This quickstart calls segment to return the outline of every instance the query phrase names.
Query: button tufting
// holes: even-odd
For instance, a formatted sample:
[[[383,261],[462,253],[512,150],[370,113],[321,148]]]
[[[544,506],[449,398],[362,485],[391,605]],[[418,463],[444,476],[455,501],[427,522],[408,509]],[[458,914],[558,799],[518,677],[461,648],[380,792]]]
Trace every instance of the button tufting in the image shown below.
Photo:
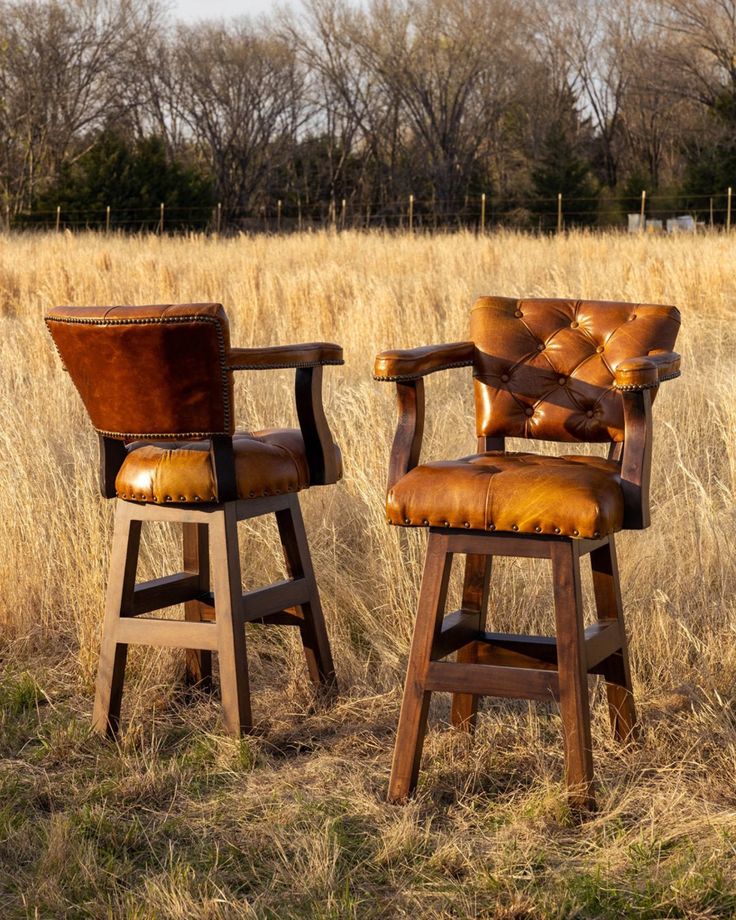
[[[525,412],[526,416],[531,417],[534,413],[534,409],[531,407],[526,407]]]
[[[470,523],[465,521],[463,526],[466,528],[470,528]]]
[[[604,347],[599,345],[596,349],[596,353],[600,354],[604,352]]]
[[[185,502],[186,500],[185,496],[180,496],[179,498],[181,502]]]
[[[501,377],[501,381],[504,382],[508,382],[510,378],[508,374],[502,374]]]
[[[576,528],[574,531],[573,529],[573,536],[579,536],[579,532]]]
[[[523,315],[522,311],[517,309],[514,314],[516,318],[521,318]]]
[[[540,351],[544,351],[545,347],[546,346],[542,343],[539,343],[537,347],[537,351],[542,352]]]
[[[573,321],[570,325],[571,328],[576,329],[579,327],[579,323],[577,321]]]
[[[630,322],[636,319],[637,317],[638,316],[634,313],[635,314],[631,314],[629,318],[629,322]]]
[[[495,530],[495,524],[491,523],[488,525],[488,529],[492,531]]]
[[[423,525],[427,526],[428,524],[429,526],[429,520],[425,518],[422,521]]]
[[[512,524],[511,527],[512,531],[518,532],[517,531],[519,530],[518,525],[514,524]]]
[[[555,527],[554,530],[554,531],[556,534],[560,534],[560,532],[561,532],[559,527]]]
[[[404,519],[404,523],[408,525],[411,524],[411,519],[407,517]]]
[[[564,386],[567,382],[567,378],[563,377],[559,377],[561,378],[558,378],[558,383],[560,386]]]
[[[586,417],[589,418],[593,418],[594,414],[595,413],[591,410],[587,410],[586,413]]]
[[[536,527],[535,525],[535,532],[540,533],[542,529],[538,524]]]

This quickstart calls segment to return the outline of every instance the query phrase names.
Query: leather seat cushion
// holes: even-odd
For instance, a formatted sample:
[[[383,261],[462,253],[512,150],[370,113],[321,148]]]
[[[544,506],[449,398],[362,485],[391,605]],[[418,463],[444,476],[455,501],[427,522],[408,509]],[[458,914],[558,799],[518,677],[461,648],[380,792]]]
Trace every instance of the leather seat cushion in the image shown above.
[[[452,461],[431,462],[414,468],[399,480],[387,495],[388,523],[404,526],[425,526],[463,528],[565,536],[576,538],[595,538],[620,530],[623,524],[624,502],[617,463],[599,457],[575,456],[551,457],[527,453],[489,452]]]
[[[143,502],[210,502],[218,499],[208,440],[184,443],[132,445],[116,477],[116,491],[119,498]],[[309,487],[309,474],[303,437],[300,429],[271,429],[251,433],[238,431],[233,436],[238,497],[243,499],[297,492]],[[341,469],[340,449],[335,445],[336,456]]]

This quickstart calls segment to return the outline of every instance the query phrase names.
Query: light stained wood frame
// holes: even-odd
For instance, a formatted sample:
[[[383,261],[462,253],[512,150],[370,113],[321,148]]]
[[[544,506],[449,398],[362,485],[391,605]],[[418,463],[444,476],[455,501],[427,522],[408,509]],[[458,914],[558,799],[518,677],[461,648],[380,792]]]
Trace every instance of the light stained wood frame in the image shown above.
[[[118,732],[128,645],[136,644],[185,648],[187,682],[205,687],[212,685],[212,652],[218,655],[221,699],[226,729],[236,737],[253,729],[246,645],[246,623],[293,626],[299,629],[310,679],[327,696],[337,691],[334,666],[297,494],[197,506],[140,504],[116,500],[115,523],[93,717],[95,729],[113,735]],[[273,513],[276,517],[289,578],[271,585],[242,593],[237,521]],[[139,584],[135,582],[142,523],[157,521],[177,522],[183,526],[183,571],[166,577]],[[145,615],[176,604],[185,604],[185,620],[156,619]]]

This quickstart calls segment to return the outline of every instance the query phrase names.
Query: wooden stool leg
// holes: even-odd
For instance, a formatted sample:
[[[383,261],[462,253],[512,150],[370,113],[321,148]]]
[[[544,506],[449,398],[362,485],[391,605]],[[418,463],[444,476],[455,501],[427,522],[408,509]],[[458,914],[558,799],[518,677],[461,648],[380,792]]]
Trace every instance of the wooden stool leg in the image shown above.
[[[199,588],[204,592],[209,592],[209,558],[207,524],[183,523],[183,570],[199,575]],[[201,689],[210,690],[212,686],[212,655],[209,650],[187,649],[185,663],[185,683],[189,686],[196,686]],[[207,608],[198,601],[188,601],[184,606],[186,621],[200,622],[204,619]]]
[[[553,570],[560,705],[564,738],[567,783],[570,803],[574,809],[594,810],[592,748],[586,656],[584,642],[583,610],[578,549],[574,541],[555,543],[551,554]]]
[[[477,630],[482,632],[485,628],[490,584],[492,557],[481,555],[468,555],[466,559],[462,600],[462,610],[477,613]],[[472,731],[476,726],[479,697],[477,695],[462,693],[454,693],[452,700],[452,721],[455,728]],[[472,642],[457,651],[456,661],[464,663],[478,663],[478,642]]]
[[[427,721],[427,717],[431,693],[425,690],[427,672],[433,646],[439,634],[444,614],[452,557],[448,549],[448,538],[442,535],[430,533],[415,626],[409,658],[404,692],[395,745],[388,795],[389,802],[402,801],[412,794],[416,786]]]
[[[242,592],[235,502],[226,504],[213,513],[209,529],[214,595],[216,627],[218,631],[218,649],[221,698],[226,728],[233,735],[238,737],[252,728],[245,631],[242,613]]]
[[[608,544],[591,552],[591,564],[598,619],[615,619],[619,620],[622,647],[604,663],[608,702],[611,721],[615,737],[622,742],[635,738],[638,733],[638,728],[630,672],[627,641],[614,540],[611,534]]]
[[[288,573],[292,578],[304,578],[309,586],[310,602],[301,605],[303,621],[300,630],[309,676],[314,685],[325,690],[330,694],[337,692],[336,675],[312,562],[298,497],[293,495],[291,507],[275,513]]]
[[[96,684],[96,692],[93,713],[93,726],[96,731],[113,736],[118,733],[125,668],[127,657],[127,644],[117,643],[117,629],[120,617],[132,614],[135,581],[141,532],[141,521],[130,518],[135,509],[119,499],[116,504],[114,531],[110,561],[102,639]]]

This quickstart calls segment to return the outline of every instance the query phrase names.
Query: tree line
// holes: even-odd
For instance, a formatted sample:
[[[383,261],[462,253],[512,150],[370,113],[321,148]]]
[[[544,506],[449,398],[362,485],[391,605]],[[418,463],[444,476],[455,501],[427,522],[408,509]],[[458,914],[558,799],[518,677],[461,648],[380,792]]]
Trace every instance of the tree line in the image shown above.
[[[619,224],[627,211],[637,211],[644,187],[652,215],[686,209],[719,224],[725,220],[726,188],[736,185],[736,0],[463,0],[307,0],[299,10],[283,8],[268,16],[184,24],[174,21],[157,0],[0,0],[0,216],[7,227],[44,220],[58,208],[68,215],[101,214],[111,207],[118,225],[134,226],[157,219],[163,201],[170,219],[191,227],[212,225],[213,214],[232,227],[262,220],[372,224],[406,217],[409,196],[416,225],[446,226],[478,218],[481,196],[490,218],[520,228],[555,225],[558,194],[564,197],[566,226]]]

